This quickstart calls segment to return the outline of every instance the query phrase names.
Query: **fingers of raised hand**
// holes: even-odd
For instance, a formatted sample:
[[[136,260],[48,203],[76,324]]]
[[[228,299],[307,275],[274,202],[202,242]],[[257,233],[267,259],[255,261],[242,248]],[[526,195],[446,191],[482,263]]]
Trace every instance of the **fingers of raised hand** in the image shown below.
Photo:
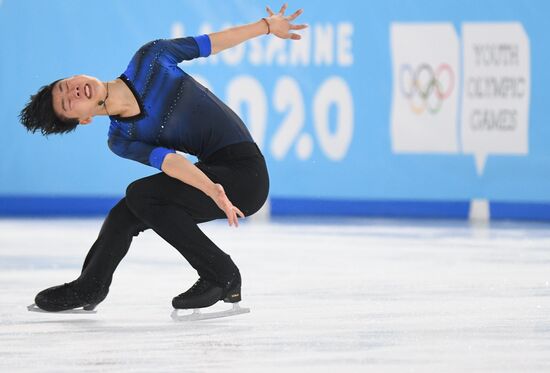
[[[266,6],[266,11],[268,12],[269,16],[273,16],[274,14],[274,13],[270,8],[269,6]]]
[[[299,40],[301,39],[301,35],[293,33],[290,33],[289,36],[290,39],[295,40]]]
[[[299,9],[291,15],[286,18],[290,21],[291,21],[298,17],[299,15],[303,13],[303,9]]]
[[[285,3],[284,3],[279,12],[280,15],[284,15],[284,11],[285,12],[287,8],[287,4]]]
[[[302,24],[298,25],[290,25],[290,29],[293,30],[300,30],[304,29],[308,27],[306,24]]]

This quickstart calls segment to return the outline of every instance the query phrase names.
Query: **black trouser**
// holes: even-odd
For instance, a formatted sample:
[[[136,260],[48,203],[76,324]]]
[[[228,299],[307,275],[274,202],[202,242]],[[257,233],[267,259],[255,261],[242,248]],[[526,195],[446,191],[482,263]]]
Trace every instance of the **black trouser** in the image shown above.
[[[89,291],[110,285],[114,271],[127,252],[133,237],[150,228],[178,250],[197,271],[200,276],[220,285],[224,284],[237,269],[231,258],[213,243],[199,228],[196,224],[226,217],[223,211],[219,209],[212,199],[199,190],[163,173],[159,173],[133,182],[128,186],[125,197],[112,208],[104,222],[98,237],[86,257],[79,283]],[[221,184],[231,202],[247,216],[251,215],[260,209],[267,197],[269,186],[269,180],[265,161],[256,144],[247,142],[228,146],[219,150],[205,160],[195,164],[214,182]]]

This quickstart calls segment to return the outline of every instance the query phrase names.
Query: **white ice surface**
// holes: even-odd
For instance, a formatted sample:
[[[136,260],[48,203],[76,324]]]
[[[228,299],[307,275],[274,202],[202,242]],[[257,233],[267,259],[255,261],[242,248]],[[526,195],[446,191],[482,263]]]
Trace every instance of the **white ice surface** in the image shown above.
[[[251,313],[230,318],[178,324],[170,319],[172,297],[186,289],[197,279],[194,271],[175,250],[150,231],[138,236],[116,273],[108,298],[99,306],[97,315],[54,315],[28,312],[26,308],[40,289],[73,280],[100,227],[101,220],[0,220],[0,372],[346,372],[523,372],[550,371],[550,225],[499,224],[488,227],[472,227],[464,223],[358,220],[254,222],[233,229],[220,222],[203,225],[203,229],[239,264],[243,278],[243,306],[251,308]]]

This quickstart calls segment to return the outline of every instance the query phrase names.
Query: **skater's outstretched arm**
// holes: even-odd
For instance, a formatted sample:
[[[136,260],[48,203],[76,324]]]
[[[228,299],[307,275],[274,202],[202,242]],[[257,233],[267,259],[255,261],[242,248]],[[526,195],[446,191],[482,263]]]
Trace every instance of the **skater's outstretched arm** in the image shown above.
[[[245,41],[264,34],[272,34],[280,38],[285,39],[299,40],[301,36],[290,31],[303,29],[308,26],[304,24],[295,25],[291,23],[304,11],[301,8],[288,17],[284,15],[288,4],[284,4],[278,13],[274,13],[269,7],[265,7],[269,16],[256,22],[227,29],[222,31],[209,34],[211,42],[211,53],[214,54],[237,45]]]

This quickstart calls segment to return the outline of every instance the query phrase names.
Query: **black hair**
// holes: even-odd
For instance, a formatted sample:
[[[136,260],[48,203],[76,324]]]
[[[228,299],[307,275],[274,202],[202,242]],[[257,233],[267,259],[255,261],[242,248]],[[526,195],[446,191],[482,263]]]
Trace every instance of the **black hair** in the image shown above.
[[[32,133],[39,131],[44,135],[67,133],[73,131],[79,123],[78,119],[68,118],[63,118],[59,116],[54,112],[52,91],[55,85],[60,80],[56,80],[51,84],[41,87],[36,94],[30,96],[30,100],[20,112],[19,117],[22,124]]]

